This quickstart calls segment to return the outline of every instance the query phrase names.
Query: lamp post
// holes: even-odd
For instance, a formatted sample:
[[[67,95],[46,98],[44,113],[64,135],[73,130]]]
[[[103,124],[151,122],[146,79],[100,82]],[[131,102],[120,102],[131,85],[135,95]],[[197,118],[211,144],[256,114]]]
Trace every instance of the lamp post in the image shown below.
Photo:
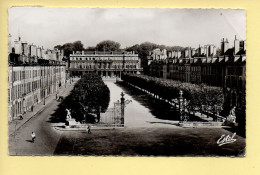
[[[183,96],[183,92],[181,89],[179,92],[180,97],[179,95],[179,108],[180,116],[180,120],[184,119],[183,118],[183,99],[182,94]]]
[[[126,104],[130,104],[129,103],[133,101],[131,100],[125,100],[124,95],[125,95],[122,91],[120,95],[121,95],[121,100],[120,98],[121,102],[121,123],[124,127],[124,110],[126,106]]]
[[[45,96],[46,88],[44,88],[43,95],[43,105],[45,105]]]
[[[25,104],[25,93],[23,93],[22,96],[22,102],[23,110],[23,114],[24,114],[26,110],[25,107],[26,109]]]
[[[121,95],[121,100],[120,98],[121,102],[121,124],[124,124],[124,113],[125,101],[124,94],[122,91],[120,95]]]

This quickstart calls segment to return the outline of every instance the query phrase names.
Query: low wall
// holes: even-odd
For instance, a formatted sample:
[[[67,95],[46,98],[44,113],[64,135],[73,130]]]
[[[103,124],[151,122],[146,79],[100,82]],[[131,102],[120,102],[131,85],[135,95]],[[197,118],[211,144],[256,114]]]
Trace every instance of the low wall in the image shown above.
[[[115,128],[120,127],[124,127],[124,124],[106,124],[96,123],[98,124],[77,124],[68,126],[65,128],[80,128],[84,129],[85,127],[85,130],[88,126],[89,125],[91,126],[91,129],[96,128],[110,127]]]
[[[181,122],[178,124],[182,127],[219,127],[223,126],[223,122]]]

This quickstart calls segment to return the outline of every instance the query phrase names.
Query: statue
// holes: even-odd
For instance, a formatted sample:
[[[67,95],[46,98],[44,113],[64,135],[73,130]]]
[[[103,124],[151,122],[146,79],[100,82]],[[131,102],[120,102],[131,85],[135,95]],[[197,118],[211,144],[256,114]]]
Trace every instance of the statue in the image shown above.
[[[236,116],[235,111],[236,107],[233,107],[230,112],[229,116],[227,117],[227,121],[231,122],[232,123],[236,123]]]
[[[71,114],[71,110],[66,108],[67,114],[66,118],[67,120],[71,120],[72,119]]]

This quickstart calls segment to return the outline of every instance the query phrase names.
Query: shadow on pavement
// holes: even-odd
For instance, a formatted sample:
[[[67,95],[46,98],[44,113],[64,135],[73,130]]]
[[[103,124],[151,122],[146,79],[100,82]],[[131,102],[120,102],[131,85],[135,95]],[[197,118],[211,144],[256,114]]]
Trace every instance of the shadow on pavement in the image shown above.
[[[151,124],[163,124],[172,125],[179,126],[178,123],[174,123],[166,122],[148,122]]]
[[[148,108],[153,115],[157,118],[165,120],[179,121],[179,112],[174,110],[171,105],[161,100],[155,99],[150,95],[147,94],[142,91],[135,88],[123,82],[117,82],[116,84],[126,91],[128,95],[129,95],[134,99],[139,102],[144,106]],[[224,129],[236,134],[245,138],[246,137],[245,122],[245,117],[236,117],[238,118],[237,122],[241,124],[237,127],[227,128],[222,128]],[[190,121],[206,121],[194,115],[190,115]],[[163,123],[166,124],[170,124],[168,123]]]
[[[32,140],[26,140],[27,142],[34,143]]]
[[[170,104],[158,99],[153,98],[152,96],[123,82],[117,82],[116,84],[126,91],[125,92],[129,95],[134,99],[140,103],[144,106],[148,108],[150,111],[156,118],[166,120],[179,121],[180,119],[180,117],[179,112],[174,109]],[[190,115],[190,121],[206,121],[194,115]]]

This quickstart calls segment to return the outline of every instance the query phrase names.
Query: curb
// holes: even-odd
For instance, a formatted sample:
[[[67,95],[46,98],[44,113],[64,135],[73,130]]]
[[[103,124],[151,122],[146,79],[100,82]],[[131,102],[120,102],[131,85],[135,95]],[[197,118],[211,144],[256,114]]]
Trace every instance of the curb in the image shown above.
[[[40,113],[48,107],[50,106],[51,102],[55,100],[55,98],[51,100],[42,108],[33,115],[30,117],[22,124],[17,128],[16,127],[16,131],[14,131],[14,132],[9,134],[9,136],[13,136],[15,132],[16,132],[24,125],[34,117]],[[61,94],[63,94],[66,89],[67,88],[65,88]],[[50,97],[49,95],[47,98]],[[55,94],[50,94],[53,95]]]
[[[86,128],[67,128],[53,127],[57,130],[62,131],[86,131]],[[113,127],[107,127],[105,128],[97,127],[95,128],[91,128],[91,130],[110,130],[121,129],[125,127],[115,127],[117,128]]]
[[[56,100],[54,99],[52,100],[48,103],[46,104],[48,105],[46,105],[38,111],[33,115],[27,119],[24,123],[17,128],[16,127],[16,131],[12,132],[14,133],[9,134],[9,136],[15,135],[13,134],[16,132],[24,125],[34,117],[44,110],[47,109],[45,108],[49,106],[51,101]]]

